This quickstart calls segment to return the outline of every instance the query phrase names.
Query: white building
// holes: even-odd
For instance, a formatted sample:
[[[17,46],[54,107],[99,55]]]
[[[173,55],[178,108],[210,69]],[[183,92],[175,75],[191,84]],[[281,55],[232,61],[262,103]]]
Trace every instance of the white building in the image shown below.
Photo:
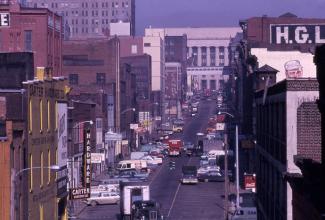
[[[241,29],[236,27],[220,27],[216,28],[173,28],[155,29],[149,28],[145,30],[145,36],[160,36],[163,40],[165,36],[178,36],[187,35],[187,55],[188,59],[187,74],[188,91],[197,90],[203,90],[205,89],[216,90],[220,87],[220,82],[228,79],[228,76],[231,71],[230,65],[231,61],[234,57],[235,48],[241,39],[242,36]]]

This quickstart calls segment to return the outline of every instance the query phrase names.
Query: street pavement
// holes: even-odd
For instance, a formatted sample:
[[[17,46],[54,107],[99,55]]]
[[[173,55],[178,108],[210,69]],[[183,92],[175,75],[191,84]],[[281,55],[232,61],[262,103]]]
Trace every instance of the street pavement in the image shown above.
[[[150,177],[149,182],[151,199],[158,201],[161,205],[164,219],[177,220],[195,220],[224,219],[224,182],[201,182],[196,185],[181,185],[179,181],[181,177],[181,170],[183,165],[194,165],[199,166],[199,157],[188,157],[183,154],[180,158],[166,158],[164,162]],[[215,101],[203,101],[200,105],[199,112],[196,116],[187,118],[183,133],[174,134],[171,138],[180,138],[187,142],[189,141],[193,143],[197,142],[196,133],[205,131],[209,117],[215,113]],[[94,207],[86,206],[77,218],[88,220],[104,219],[109,220],[118,219],[119,209],[119,205],[99,205]],[[217,141],[210,141],[203,149],[207,151],[213,149],[219,148],[222,143]],[[176,170],[170,170],[167,163],[171,160],[176,161]]]

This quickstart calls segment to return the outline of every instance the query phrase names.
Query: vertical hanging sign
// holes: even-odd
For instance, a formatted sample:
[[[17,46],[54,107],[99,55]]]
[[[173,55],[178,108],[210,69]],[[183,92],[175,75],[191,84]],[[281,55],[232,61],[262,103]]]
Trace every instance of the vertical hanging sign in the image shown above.
[[[84,142],[85,145],[84,150],[84,183],[86,184],[83,186],[87,188],[87,192],[89,189],[89,193],[90,191],[91,171],[91,144],[90,139],[91,135],[90,133],[90,129],[85,129]]]

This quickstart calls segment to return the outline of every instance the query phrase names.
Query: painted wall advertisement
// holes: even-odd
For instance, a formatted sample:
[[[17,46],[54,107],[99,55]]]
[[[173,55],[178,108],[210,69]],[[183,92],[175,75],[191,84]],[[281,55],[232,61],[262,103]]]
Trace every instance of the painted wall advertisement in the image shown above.
[[[67,178],[68,174],[67,167],[67,103],[58,103],[57,116],[58,117],[57,126],[58,150],[58,158],[57,165],[59,165],[60,169],[57,173],[57,195],[63,195],[67,193]]]
[[[67,104],[65,103],[58,103],[58,164],[61,168],[62,167],[67,165]]]
[[[325,43],[325,25],[323,24],[271,24],[270,27],[270,43],[273,44],[321,44]]]

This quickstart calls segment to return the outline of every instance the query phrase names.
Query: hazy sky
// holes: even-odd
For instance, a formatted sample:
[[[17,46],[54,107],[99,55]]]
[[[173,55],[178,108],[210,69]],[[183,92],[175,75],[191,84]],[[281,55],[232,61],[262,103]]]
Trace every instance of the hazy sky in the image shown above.
[[[325,18],[325,0],[136,0],[136,31],[138,36],[144,33],[144,28],[150,25],[153,27],[194,27],[227,26],[238,26],[238,21],[242,19],[246,19],[250,17],[266,15],[271,16],[278,16],[287,12],[291,12],[299,17]]]

